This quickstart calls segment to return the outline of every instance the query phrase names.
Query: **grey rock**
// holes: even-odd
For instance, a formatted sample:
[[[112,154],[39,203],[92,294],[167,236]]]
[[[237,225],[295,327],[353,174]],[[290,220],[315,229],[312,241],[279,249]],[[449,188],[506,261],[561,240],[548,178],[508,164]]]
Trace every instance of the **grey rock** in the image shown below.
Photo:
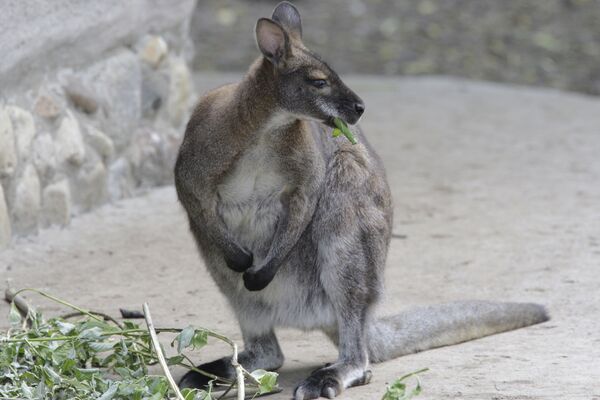
[[[105,118],[102,129],[113,141],[117,150],[123,150],[129,142],[132,132],[138,124],[141,117],[141,71],[139,59],[134,53],[128,50],[122,50],[115,55],[91,67],[85,74],[88,82],[93,82],[95,90],[98,94],[99,102],[103,105]]]
[[[92,147],[102,158],[105,164],[114,157],[115,151],[114,145],[112,140],[108,136],[98,129],[91,125],[86,126],[86,140]]]
[[[105,203],[107,200],[107,170],[102,162],[99,159],[97,162],[84,165],[78,172],[73,183],[73,187],[77,189],[72,192],[74,200],[80,211],[85,212]]]
[[[21,163],[27,160],[30,152],[30,146],[36,131],[34,120],[32,115],[30,112],[15,106],[8,106],[7,110],[11,118],[19,159]]]
[[[43,192],[42,223],[45,226],[55,225],[64,226],[69,224],[71,216],[71,195],[69,185],[67,180],[63,180],[47,186]]]
[[[57,153],[57,159],[59,163],[67,162],[78,166],[82,164],[85,158],[85,148],[78,121],[71,112],[67,111],[67,115],[62,120],[55,137],[55,146]]]
[[[17,162],[17,154],[14,136],[13,127],[7,108],[0,106],[0,177],[5,177],[12,176],[16,168]]]
[[[12,233],[9,214],[4,194],[3,188],[0,184],[0,250],[6,248],[9,244],[11,240]]]
[[[14,201],[12,205],[13,227],[15,232],[22,234],[26,234],[33,233],[37,231],[41,203],[40,182],[35,168],[30,163],[24,168],[23,172],[16,185]]]
[[[59,116],[61,112],[62,108],[60,104],[54,96],[46,94],[41,94],[36,98],[33,111],[41,117],[49,119],[53,119]]]
[[[46,179],[50,179],[55,173],[57,165],[57,161],[55,151],[55,145],[51,135],[46,132],[41,132],[33,141],[31,151],[31,160],[41,178]]]
[[[108,186],[108,193],[111,200],[118,200],[124,198],[130,197],[133,195],[136,184],[133,175],[132,168],[128,160],[124,157],[120,157],[109,167]]]
[[[169,135],[161,135],[157,131],[150,127],[141,127],[136,131],[131,145],[126,154],[131,163],[134,177],[138,185],[145,187],[155,186],[170,183],[173,177],[174,154],[176,153],[174,142]]]
[[[159,65],[161,61],[165,58],[168,52],[168,46],[165,40],[161,36],[153,35],[152,36],[148,36],[143,39],[141,47],[139,51],[140,58],[149,65],[155,68]]]
[[[64,88],[66,94],[73,104],[77,108],[88,114],[94,114],[99,108],[97,97],[98,97],[91,84],[86,84],[79,78],[75,76],[72,76],[68,78]]]
[[[192,98],[192,86],[190,72],[186,63],[182,58],[176,57],[171,57],[169,61],[169,74],[170,82],[168,103],[167,108],[170,119],[174,126],[179,127],[183,122],[189,111],[190,105]]]
[[[162,107],[169,95],[169,79],[167,75],[161,71],[155,70],[146,65],[142,65],[142,76],[141,99],[142,115],[146,118],[153,118]]]

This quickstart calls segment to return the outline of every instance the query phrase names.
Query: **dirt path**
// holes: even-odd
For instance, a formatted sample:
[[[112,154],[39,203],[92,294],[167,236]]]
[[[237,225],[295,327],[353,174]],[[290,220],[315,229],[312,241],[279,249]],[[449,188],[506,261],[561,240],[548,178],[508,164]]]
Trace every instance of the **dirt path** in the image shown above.
[[[351,78],[351,86],[366,99],[367,111],[363,125],[385,161],[395,200],[395,231],[407,237],[393,240],[387,267],[387,295],[380,312],[388,313],[414,305],[470,298],[533,301],[547,304],[553,319],[545,324],[371,366],[375,377],[370,385],[345,391],[341,399],[378,399],[394,377],[426,366],[432,370],[423,377],[424,399],[600,399],[600,110],[599,100],[561,93],[441,79],[395,79]],[[34,238],[21,240],[0,255],[0,281],[11,278],[15,287],[30,286],[43,288],[80,305],[115,314],[118,307],[134,308],[149,300],[157,325],[203,325],[240,339],[237,327],[226,304],[200,262],[172,187],[165,187],[76,218],[68,230],[49,229]],[[322,334],[280,330],[280,338],[287,362],[280,372],[284,393],[271,398],[289,398],[292,389],[310,370],[337,357],[335,350]],[[199,362],[227,353],[226,346],[211,346],[198,355]],[[214,86],[230,77],[204,76],[197,79],[200,87]],[[7,306],[0,303],[0,315],[7,315]],[[57,313],[59,308],[48,306],[48,313]],[[48,304],[34,297],[34,304]]]

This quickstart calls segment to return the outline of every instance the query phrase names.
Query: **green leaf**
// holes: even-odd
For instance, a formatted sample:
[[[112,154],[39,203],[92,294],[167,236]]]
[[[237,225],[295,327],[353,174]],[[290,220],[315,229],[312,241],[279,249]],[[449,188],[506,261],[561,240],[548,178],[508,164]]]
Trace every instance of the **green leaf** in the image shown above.
[[[199,349],[205,346],[208,342],[208,332],[204,330],[197,330],[193,336],[192,341],[191,343],[194,349]]]
[[[406,390],[407,386],[405,382],[406,379],[426,371],[429,369],[425,368],[405,375],[399,378],[392,383],[392,385],[388,386],[385,393],[382,398],[382,400],[408,400],[419,395],[422,390],[418,376],[416,385],[414,389],[408,392]]]
[[[22,323],[22,319],[21,315],[16,306],[14,302],[12,302],[10,307],[9,314],[9,320],[11,327],[16,329],[20,327]]]
[[[333,132],[332,133],[332,137],[334,137],[334,138],[339,136],[343,133],[342,132],[339,128],[334,128]]]
[[[180,353],[186,348],[190,346],[195,332],[194,328],[190,325],[182,330],[177,336],[175,340],[178,344],[177,349],[178,353]]]
[[[78,336],[80,339],[91,340],[95,340],[99,339],[102,335],[103,332],[101,328],[96,326],[96,327],[89,328],[82,331]]]
[[[271,392],[277,387],[277,380],[278,374],[274,372],[270,372],[262,369],[259,369],[252,372],[251,374],[254,378],[258,380],[259,384],[259,394],[263,394]]]
[[[339,118],[334,118],[334,124],[336,125],[336,129],[339,129],[350,142],[354,145],[358,143],[356,139],[354,137],[352,133],[345,122]],[[334,136],[335,134],[335,129],[334,131]]]
[[[166,360],[167,361],[167,365],[176,365],[180,363],[184,360],[184,356],[182,355],[178,355],[171,357]]]
[[[57,320],[55,322],[59,330],[63,335],[67,335],[72,332],[75,328],[75,325],[70,323]]]
[[[118,389],[118,384],[114,383],[96,400],[111,400],[114,396],[116,393]]]

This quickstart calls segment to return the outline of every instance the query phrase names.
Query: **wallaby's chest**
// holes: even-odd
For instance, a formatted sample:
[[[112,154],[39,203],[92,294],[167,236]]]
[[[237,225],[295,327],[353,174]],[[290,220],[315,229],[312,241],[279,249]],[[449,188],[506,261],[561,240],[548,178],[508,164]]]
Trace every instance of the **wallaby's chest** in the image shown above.
[[[245,152],[229,171],[221,185],[217,187],[219,197],[218,210],[219,214],[230,231],[242,246],[246,247],[260,257],[267,249],[273,235],[277,220],[282,210],[280,198],[285,187],[286,181],[279,165],[277,156],[267,144],[259,144]]]

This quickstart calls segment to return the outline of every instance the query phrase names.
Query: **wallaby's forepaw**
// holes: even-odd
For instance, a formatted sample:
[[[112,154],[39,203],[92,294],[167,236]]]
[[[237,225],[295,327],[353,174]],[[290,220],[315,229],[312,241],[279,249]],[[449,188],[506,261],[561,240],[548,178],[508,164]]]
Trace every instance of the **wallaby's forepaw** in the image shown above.
[[[316,399],[320,397],[333,398],[339,395],[344,388],[344,381],[348,380],[347,375],[354,375],[358,372],[358,378],[351,380],[346,387],[362,385],[369,383],[372,376],[371,371],[360,372],[356,371],[348,371],[344,374],[342,371],[346,370],[346,366],[333,364],[326,367],[321,368],[315,371],[304,381],[297,386],[294,392],[294,400],[303,400]]]
[[[277,268],[270,264],[268,264],[258,267],[254,267],[248,270],[243,274],[244,284],[247,289],[251,291],[259,291],[265,288],[273,279],[277,271]]]
[[[234,271],[239,272],[243,272],[247,270],[252,267],[253,263],[253,254],[247,251],[240,247],[238,247],[237,251],[225,255],[225,261],[228,267]]]

